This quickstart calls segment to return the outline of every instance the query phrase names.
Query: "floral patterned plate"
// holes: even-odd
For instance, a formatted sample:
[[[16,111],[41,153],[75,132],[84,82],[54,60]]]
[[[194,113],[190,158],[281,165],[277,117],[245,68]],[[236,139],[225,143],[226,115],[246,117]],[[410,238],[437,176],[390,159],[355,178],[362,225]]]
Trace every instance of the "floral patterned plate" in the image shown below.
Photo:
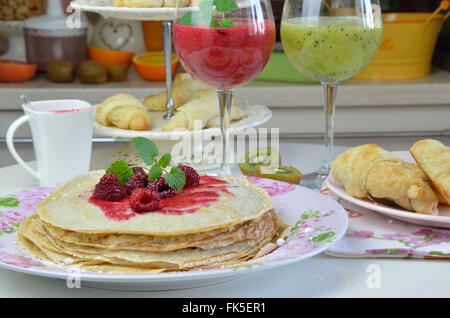
[[[80,285],[93,287],[126,290],[158,290],[181,289],[214,284],[235,279],[259,271],[265,270],[303,260],[311,257],[324,251],[329,248],[345,234],[348,224],[346,211],[335,201],[321,194],[299,186],[272,180],[250,177],[251,182],[266,189],[272,198],[276,212],[282,217],[285,222],[295,225],[287,238],[277,249],[261,258],[240,264],[230,268],[156,274],[131,274],[123,275],[107,273],[75,272],[54,264],[46,263],[32,257],[22,250],[17,244],[16,230],[22,219],[36,212],[35,205],[42,200],[52,191],[52,187],[39,187],[22,191],[17,195],[0,196],[0,267],[33,275],[69,280],[79,279]]]
[[[414,213],[398,207],[388,206],[378,202],[358,199],[350,196],[345,190],[344,185],[334,179],[330,173],[325,182],[325,186],[341,198],[361,207],[366,208],[409,223],[433,227],[450,228],[450,206],[438,205],[438,215],[436,216]],[[415,162],[411,155],[406,151],[391,152],[395,155],[406,162],[415,163]]]

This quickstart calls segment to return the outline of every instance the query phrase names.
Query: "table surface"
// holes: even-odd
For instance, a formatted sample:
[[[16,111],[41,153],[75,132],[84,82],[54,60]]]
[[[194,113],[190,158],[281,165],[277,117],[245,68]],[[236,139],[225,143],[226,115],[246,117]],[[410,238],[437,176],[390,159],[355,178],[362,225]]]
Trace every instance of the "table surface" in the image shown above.
[[[84,287],[81,281],[81,289],[69,289],[63,280],[42,278],[0,269],[0,297],[450,297],[450,275],[448,261],[407,259],[351,259],[335,258],[322,254],[291,265],[272,269],[269,276],[267,272],[257,273],[232,281],[212,286],[172,291],[156,292],[128,292],[93,289]],[[321,164],[321,146],[293,143],[279,143],[284,164],[293,165],[305,172],[312,171]],[[0,169],[0,193],[13,193],[25,188],[37,185],[36,181],[18,166],[14,165]],[[367,283],[371,276],[370,267],[373,263],[379,267],[380,281],[379,288],[369,288]],[[102,158],[111,150],[94,148],[91,168],[96,169],[101,167]],[[337,147],[336,154],[346,148]]]

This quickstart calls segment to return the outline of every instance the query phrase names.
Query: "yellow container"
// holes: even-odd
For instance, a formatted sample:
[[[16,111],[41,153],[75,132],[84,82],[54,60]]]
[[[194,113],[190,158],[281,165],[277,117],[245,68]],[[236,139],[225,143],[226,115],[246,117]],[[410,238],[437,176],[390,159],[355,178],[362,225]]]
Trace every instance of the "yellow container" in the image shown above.
[[[359,78],[381,80],[388,80],[409,79],[429,76],[431,69],[431,61],[438,36],[443,24],[444,20],[448,17],[450,12],[445,15],[438,13],[442,10],[448,10],[450,7],[450,1],[442,1],[440,7],[433,13],[391,13],[383,14],[383,37],[378,52],[370,64],[361,72],[354,77]]]

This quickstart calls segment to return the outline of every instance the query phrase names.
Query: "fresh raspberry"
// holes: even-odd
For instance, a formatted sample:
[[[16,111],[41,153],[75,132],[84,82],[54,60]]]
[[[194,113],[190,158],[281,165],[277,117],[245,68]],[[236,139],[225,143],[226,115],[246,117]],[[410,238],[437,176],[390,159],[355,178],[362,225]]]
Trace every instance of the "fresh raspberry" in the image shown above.
[[[143,168],[139,167],[132,167],[132,168],[134,175],[141,174],[147,175],[147,174]]]
[[[184,187],[189,187],[198,185],[200,181],[200,176],[197,171],[193,168],[189,166],[183,165],[179,165],[178,168],[183,171],[186,177],[186,182]]]
[[[109,173],[104,175],[94,189],[93,196],[96,200],[97,199],[108,201],[118,201],[124,198],[126,194],[117,176],[113,173]]]
[[[165,180],[164,177],[159,177],[158,179],[152,180],[149,181],[147,187],[148,188],[155,190],[159,194],[160,198],[167,198],[172,197],[176,195],[176,191],[169,186]]]
[[[160,199],[159,194],[155,191],[151,189],[145,188],[137,188],[131,195],[129,200],[130,206],[134,211],[139,212],[146,212],[154,210],[158,208]]]
[[[136,190],[138,188],[145,188],[147,185],[148,180],[148,176],[142,168],[133,168],[134,173],[128,180],[125,185],[125,190],[129,196],[130,195],[134,192],[132,191]],[[141,169],[142,171],[138,170]]]
[[[147,185],[148,180],[148,176],[144,169],[139,167],[133,167],[132,170],[133,170],[133,174],[128,180],[124,188],[128,195],[131,195],[134,190],[138,188],[145,188]]]

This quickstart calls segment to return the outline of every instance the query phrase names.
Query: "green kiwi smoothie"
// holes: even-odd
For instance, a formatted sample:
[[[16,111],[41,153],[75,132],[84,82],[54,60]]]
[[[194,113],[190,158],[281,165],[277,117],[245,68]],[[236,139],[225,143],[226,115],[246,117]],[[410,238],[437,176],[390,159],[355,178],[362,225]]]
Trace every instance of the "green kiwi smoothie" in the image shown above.
[[[306,76],[322,82],[338,82],[349,78],[357,74],[371,61],[377,50],[382,36],[382,29],[381,25],[366,26],[362,17],[303,17],[284,20],[281,25],[281,37],[284,49],[291,63]]]

